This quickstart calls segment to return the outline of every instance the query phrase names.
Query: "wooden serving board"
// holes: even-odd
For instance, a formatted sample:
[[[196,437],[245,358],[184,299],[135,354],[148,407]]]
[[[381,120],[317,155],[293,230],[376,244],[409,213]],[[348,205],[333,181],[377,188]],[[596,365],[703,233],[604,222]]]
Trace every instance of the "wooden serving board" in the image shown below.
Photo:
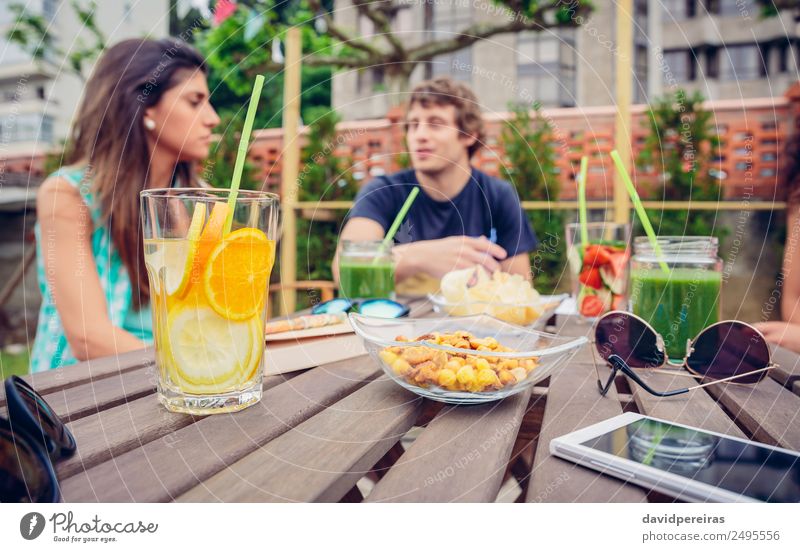
[[[268,342],[265,351],[265,375],[275,375],[314,367],[330,363],[353,358],[366,354],[361,338],[352,333],[331,336],[311,337],[299,340]],[[330,328],[317,328],[321,330]]]
[[[350,333],[353,333],[354,331],[348,320],[343,323],[319,327],[268,334],[264,337],[266,342],[277,342],[296,341],[314,337],[331,336]]]

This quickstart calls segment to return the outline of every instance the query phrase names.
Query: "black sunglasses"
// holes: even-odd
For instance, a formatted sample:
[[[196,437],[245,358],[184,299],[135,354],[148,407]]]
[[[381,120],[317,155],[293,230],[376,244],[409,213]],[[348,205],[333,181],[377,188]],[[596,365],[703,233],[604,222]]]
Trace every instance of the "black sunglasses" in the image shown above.
[[[8,418],[0,417],[0,502],[59,502],[61,498],[53,462],[73,455],[77,449],[74,437],[64,423],[41,396],[24,380],[16,376],[11,376],[4,382],[8,412]]]
[[[595,366],[601,395],[606,395],[618,372],[622,372],[653,396],[666,397],[682,394],[692,390],[723,382],[734,382],[740,384],[754,384],[762,380],[770,369],[778,366],[772,362],[771,352],[763,335],[754,327],[741,321],[729,320],[713,324],[700,331],[694,339],[687,341],[686,353],[681,363],[672,363],[668,359],[663,338],[649,323],[632,313],[621,311],[610,311],[595,322],[593,351],[611,366],[612,372],[604,385],[601,381],[600,371],[595,360]],[[709,381],[689,387],[668,391],[656,391],[645,383],[632,368],[646,368],[656,372],[702,378]],[[661,370],[667,365],[673,370]],[[688,373],[677,370],[687,368]]]
[[[352,312],[356,312],[367,316],[371,316],[383,318],[400,318],[408,315],[410,311],[409,307],[401,303],[387,299],[371,299],[360,301],[354,301],[344,298],[336,298],[316,305],[312,309],[312,314],[331,314]]]

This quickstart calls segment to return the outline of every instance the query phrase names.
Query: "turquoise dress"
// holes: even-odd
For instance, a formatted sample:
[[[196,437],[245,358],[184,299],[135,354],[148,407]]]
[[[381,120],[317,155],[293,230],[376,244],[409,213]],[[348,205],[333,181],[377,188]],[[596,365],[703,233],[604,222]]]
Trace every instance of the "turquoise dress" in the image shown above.
[[[94,229],[91,235],[92,253],[106,301],[109,315],[112,324],[127,331],[143,341],[152,342],[152,317],[149,303],[136,312],[133,308],[133,288],[126,269],[114,247],[107,227],[102,224],[100,208],[94,202],[89,179],[85,177],[85,169],[62,168],[51,175],[62,177],[79,190],[82,199],[89,208]],[[41,229],[37,221],[35,227],[37,276],[42,298],[35,341],[31,353],[31,372],[38,372],[78,363],[69,346],[46,275],[43,256]]]

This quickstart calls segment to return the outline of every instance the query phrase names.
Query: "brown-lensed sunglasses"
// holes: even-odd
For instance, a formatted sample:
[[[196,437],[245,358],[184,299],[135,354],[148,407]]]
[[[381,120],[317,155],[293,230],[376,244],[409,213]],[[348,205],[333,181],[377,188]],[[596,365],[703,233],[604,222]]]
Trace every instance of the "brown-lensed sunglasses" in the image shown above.
[[[624,373],[650,394],[661,397],[673,396],[718,383],[733,382],[740,384],[754,384],[762,380],[769,370],[778,366],[772,362],[771,352],[763,335],[754,327],[741,321],[729,320],[718,322],[701,330],[695,338],[687,341],[686,352],[681,364],[670,362],[666,352],[665,343],[661,335],[645,320],[629,312],[621,311],[611,311],[600,317],[595,323],[593,357],[601,395],[606,395],[618,372]],[[668,391],[655,391],[635,372],[634,368],[645,368],[655,372],[702,378],[707,381],[685,388]],[[607,380],[603,383],[595,357],[594,351],[613,368]],[[687,368],[688,373],[678,370]],[[673,369],[663,369],[666,365]]]

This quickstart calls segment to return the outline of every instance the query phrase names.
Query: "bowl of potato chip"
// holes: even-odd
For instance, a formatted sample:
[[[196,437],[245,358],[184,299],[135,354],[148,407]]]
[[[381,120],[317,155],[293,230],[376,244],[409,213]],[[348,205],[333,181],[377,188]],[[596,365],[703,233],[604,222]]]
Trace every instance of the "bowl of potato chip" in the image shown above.
[[[521,275],[497,271],[490,275],[482,266],[476,266],[472,268],[448,272],[441,280],[439,293],[427,295],[435,311],[451,316],[467,316],[479,314],[487,314],[504,321],[524,326],[547,320],[568,294],[543,296]]]
[[[361,337],[368,352],[381,366],[386,374],[403,387],[421,396],[442,402],[454,404],[477,404],[498,400],[520,392],[549,376],[556,368],[564,364],[588,341],[586,337],[567,337],[505,322],[485,314],[456,318],[391,319],[371,317],[353,313],[348,315],[356,334]]]

